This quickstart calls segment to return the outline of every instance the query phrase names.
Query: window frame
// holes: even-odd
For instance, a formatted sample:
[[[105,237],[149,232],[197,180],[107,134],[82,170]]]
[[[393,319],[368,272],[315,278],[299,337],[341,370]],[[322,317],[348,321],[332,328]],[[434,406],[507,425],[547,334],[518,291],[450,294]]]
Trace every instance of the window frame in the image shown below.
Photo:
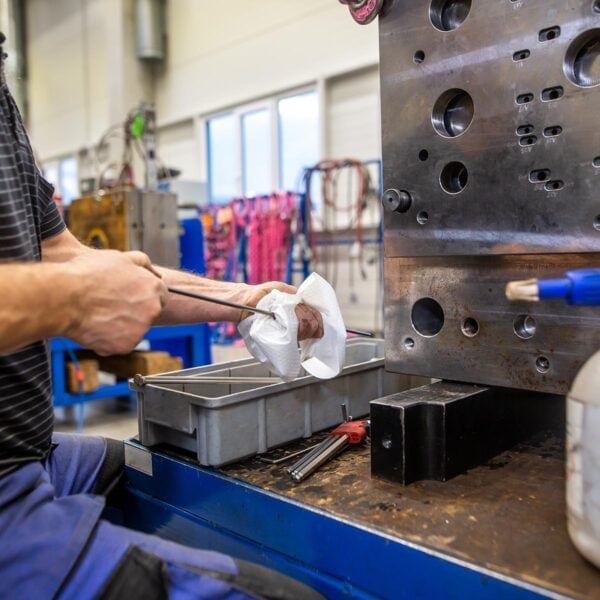
[[[198,130],[201,136],[200,143],[204,155],[201,159],[207,185],[207,196],[210,203],[215,202],[212,192],[211,171],[211,161],[209,123],[213,119],[227,115],[234,115],[235,122],[236,141],[235,146],[235,172],[234,179],[236,195],[240,197],[244,195],[245,184],[244,163],[243,120],[244,115],[265,109],[269,111],[269,115],[271,150],[271,191],[281,189],[281,132],[278,107],[280,100],[309,93],[315,93],[317,98],[317,133],[319,141],[319,155],[322,149],[322,117],[321,87],[317,82],[294,88],[263,98],[199,116],[197,122]]]

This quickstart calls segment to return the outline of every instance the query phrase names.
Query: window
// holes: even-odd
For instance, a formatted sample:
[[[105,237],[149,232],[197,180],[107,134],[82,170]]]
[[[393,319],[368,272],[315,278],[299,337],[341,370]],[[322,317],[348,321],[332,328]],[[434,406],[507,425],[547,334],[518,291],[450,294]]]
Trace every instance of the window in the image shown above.
[[[238,169],[236,160],[237,146],[236,120],[234,114],[227,114],[208,120],[207,133],[209,187],[209,195],[212,201],[219,202],[225,202],[238,194],[238,187],[236,183]]]
[[[280,141],[280,184],[283,189],[290,190],[298,189],[298,177],[303,167],[312,165],[318,161],[319,150],[318,107],[317,94],[313,92],[281,99],[278,104]]]
[[[68,206],[73,200],[79,196],[78,168],[76,157],[68,157],[61,160],[52,161],[48,162],[43,165],[43,171],[45,178],[55,187],[55,194],[60,196],[64,205]]]
[[[302,168],[316,163],[319,158],[319,122],[317,93],[313,90],[289,96],[280,96],[237,108],[229,112],[206,119],[207,165],[209,197],[212,202],[223,203],[239,195],[254,196],[270,193],[277,189],[296,190]]]
[[[242,116],[243,180],[243,191],[245,196],[254,196],[273,192],[272,177],[272,154],[270,114],[267,108],[247,113]]]

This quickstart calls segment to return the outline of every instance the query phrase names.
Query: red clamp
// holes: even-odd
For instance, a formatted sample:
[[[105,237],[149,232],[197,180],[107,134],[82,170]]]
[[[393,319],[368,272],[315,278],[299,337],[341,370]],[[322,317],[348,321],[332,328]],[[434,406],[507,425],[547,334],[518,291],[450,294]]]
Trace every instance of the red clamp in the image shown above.
[[[367,423],[366,419],[361,421],[351,421],[343,423],[330,432],[330,435],[346,435],[348,444],[355,445],[362,443],[365,439],[367,434]]]

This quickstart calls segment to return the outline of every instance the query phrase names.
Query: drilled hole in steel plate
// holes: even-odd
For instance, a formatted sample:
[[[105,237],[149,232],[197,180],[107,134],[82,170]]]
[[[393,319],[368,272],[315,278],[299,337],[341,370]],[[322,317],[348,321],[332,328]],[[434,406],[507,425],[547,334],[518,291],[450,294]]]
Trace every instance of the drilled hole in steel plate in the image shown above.
[[[444,137],[457,137],[461,135],[466,131],[473,121],[475,109],[472,97],[465,90],[454,88],[443,93],[438,99],[434,105],[432,113],[432,124],[437,133]]]
[[[544,136],[547,137],[555,137],[561,134],[563,130],[561,126],[551,126],[553,127],[549,127],[544,130]]]
[[[561,36],[561,30],[559,26],[554,26],[540,31],[538,37],[540,42],[544,42],[551,41]]]
[[[567,51],[563,66],[565,74],[570,81],[576,85],[582,87],[594,87],[600,84],[600,28],[596,28],[585,32],[580,35],[572,42]]]
[[[417,215],[416,219],[419,225],[424,225],[428,222],[429,216],[427,212],[425,211],[420,211]]]
[[[593,227],[598,231],[600,231],[600,215],[598,215],[594,220]]]
[[[564,94],[564,88],[561,86],[554,86],[556,87],[549,88],[542,91],[541,98],[543,102],[548,102],[557,100],[561,98]]]
[[[527,59],[531,54],[530,50],[526,49],[515,52],[513,55],[513,61],[517,62],[520,61]]]
[[[546,183],[544,187],[546,191],[558,191],[564,188],[564,182],[560,180],[554,180]]]
[[[524,146],[529,146],[533,145],[537,143],[537,137],[535,136],[526,136],[519,139],[519,145]]]
[[[432,0],[430,8],[430,19],[435,28],[441,31],[450,31],[456,29],[466,20],[471,8],[471,0]]]
[[[543,356],[539,356],[536,360],[536,368],[539,373],[547,373],[550,368],[550,362],[547,357]]]
[[[530,125],[522,125],[517,128],[517,135],[521,136],[531,134],[534,130],[534,126]]]
[[[517,104],[521,105],[529,103],[533,101],[534,97],[533,93],[525,93],[517,96],[516,100]]]
[[[444,191],[450,194],[457,194],[463,191],[468,182],[468,172],[464,164],[460,162],[455,161],[446,165],[443,169],[440,176],[440,185]]]
[[[539,183],[547,181],[550,177],[551,173],[549,169],[541,169],[535,170],[530,172],[529,179],[531,183]]]
[[[444,312],[440,304],[434,299],[426,297],[419,300],[414,304],[411,313],[411,319],[414,329],[421,335],[425,337],[432,337],[438,334],[441,330],[444,324],[445,319]]]
[[[425,59],[425,52],[421,50],[419,50],[414,53],[413,60],[416,64],[421,64]]]
[[[415,344],[414,339],[409,337],[406,337],[404,341],[404,347],[409,350],[414,348]]]
[[[593,167],[600,168],[600,156],[596,157],[592,160]]]
[[[427,150],[425,149],[424,149],[420,151],[418,155],[419,160],[424,162],[428,160],[429,154]]]
[[[469,317],[464,320],[461,327],[462,333],[467,337],[472,338],[476,336],[479,332],[479,324],[477,320]]]
[[[520,338],[524,340],[531,339],[535,335],[537,326],[535,319],[529,315],[519,315],[514,321],[513,326],[515,335]]]
[[[592,5],[592,11],[596,13],[600,14],[600,0],[594,0],[594,1]]]

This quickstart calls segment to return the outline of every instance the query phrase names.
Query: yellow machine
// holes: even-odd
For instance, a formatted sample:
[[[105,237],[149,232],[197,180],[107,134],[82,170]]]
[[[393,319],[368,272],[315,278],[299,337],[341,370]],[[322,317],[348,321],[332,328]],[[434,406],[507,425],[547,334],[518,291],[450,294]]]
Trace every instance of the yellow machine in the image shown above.
[[[81,242],[92,247],[125,251],[130,250],[140,250],[149,255],[153,262],[165,266],[178,267],[180,262],[179,247],[179,228],[177,216],[177,196],[170,193],[122,188],[116,190],[88,195],[73,201],[69,210],[69,225],[72,232]]]

